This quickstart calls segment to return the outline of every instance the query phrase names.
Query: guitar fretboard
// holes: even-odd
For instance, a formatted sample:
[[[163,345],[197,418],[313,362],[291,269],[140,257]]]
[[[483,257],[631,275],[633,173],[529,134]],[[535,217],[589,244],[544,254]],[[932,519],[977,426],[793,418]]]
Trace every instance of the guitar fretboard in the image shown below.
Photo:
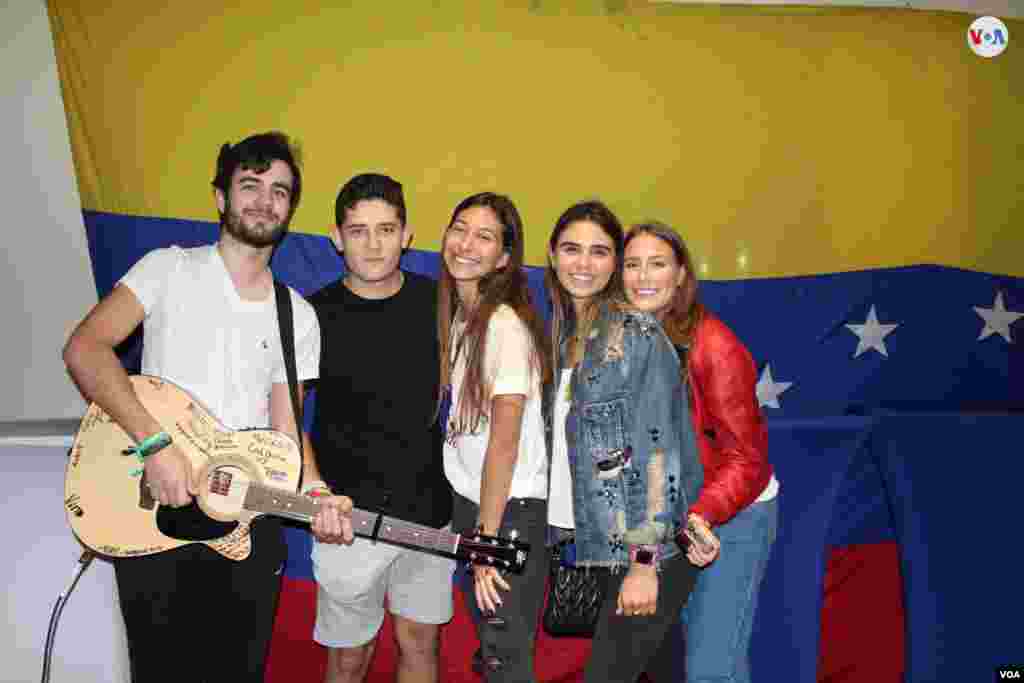
[[[359,536],[399,545],[429,550],[455,558],[461,535],[354,508],[351,515],[354,533]],[[250,482],[245,500],[244,507],[248,510],[310,523],[319,510],[322,502],[318,499],[282,491]]]

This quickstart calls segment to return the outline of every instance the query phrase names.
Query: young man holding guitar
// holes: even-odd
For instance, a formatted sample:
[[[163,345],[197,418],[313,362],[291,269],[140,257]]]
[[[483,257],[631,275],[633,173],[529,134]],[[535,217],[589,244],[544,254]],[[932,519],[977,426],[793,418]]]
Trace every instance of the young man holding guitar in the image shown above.
[[[312,441],[325,488],[351,496],[360,506],[421,525],[421,534],[442,536],[451,518],[452,494],[443,472],[441,427],[437,418],[438,385],[436,322],[436,284],[431,278],[400,270],[400,258],[412,239],[401,185],[389,176],[362,173],[348,181],[338,193],[332,239],[344,258],[348,274],[309,297],[320,320],[323,346]],[[452,559],[359,538],[350,546],[315,544],[313,552],[314,573],[319,585],[315,640],[328,647],[327,683],[359,682],[365,678],[383,619],[385,595],[394,623],[399,655],[397,680],[401,683],[432,683],[439,679],[439,626],[452,617]]]
[[[120,426],[136,445],[132,452],[140,461],[138,487],[172,519],[180,514],[182,528],[205,520],[193,500],[203,483],[186,453],[186,432],[161,423],[143,403],[113,350],[140,325],[144,326],[142,373],[165,379],[186,391],[228,429],[268,427],[298,439],[284,362],[269,261],[273,249],[286,230],[301,197],[301,173],[288,137],[267,132],[221,148],[212,185],[222,224],[218,243],[201,247],[157,249],[143,257],[74,330],[64,350],[64,362],[83,394]],[[114,556],[120,603],[126,623],[133,681],[174,680],[262,681],[286,548],[276,518],[265,516],[253,522],[244,559],[228,559],[199,542],[161,552],[108,550]],[[296,292],[290,291],[294,323],[294,349],[301,402],[301,382],[317,377],[321,336],[313,309]],[[351,500],[343,495],[320,498],[312,528],[322,540],[352,543]],[[225,431],[211,430],[211,449],[223,447]],[[312,460],[307,447],[303,467],[306,482],[311,479]],[[73,453],[71,467],[76,467],[82,453]]]

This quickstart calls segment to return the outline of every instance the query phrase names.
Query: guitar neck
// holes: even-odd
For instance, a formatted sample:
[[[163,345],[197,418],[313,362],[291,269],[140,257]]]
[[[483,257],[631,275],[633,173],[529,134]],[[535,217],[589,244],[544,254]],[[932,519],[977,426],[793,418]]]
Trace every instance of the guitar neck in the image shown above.
[[[351,516],[354,533],[358,536],[402,546],[426,550],[456,559],[461,535],[355,508]],[[310,524],[322,505],[320,499],[282,491],[251,482],[245,500],[244,507],[252,512],[277,516]]]

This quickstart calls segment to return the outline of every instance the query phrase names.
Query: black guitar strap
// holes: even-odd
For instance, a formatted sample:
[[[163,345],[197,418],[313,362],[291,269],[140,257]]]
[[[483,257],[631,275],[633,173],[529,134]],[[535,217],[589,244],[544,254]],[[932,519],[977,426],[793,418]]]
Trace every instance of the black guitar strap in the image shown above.
[[[275,279],[274,284],[275,289],[276,305],[282,349],[292,405],[297,431],[300,454],[304,462],[302,433],[303,429],[302,410],[298,395],[298,388],[294,342],[294,328],[292,304],[288,287]],[[300,474],[300,489],[302,483]]]

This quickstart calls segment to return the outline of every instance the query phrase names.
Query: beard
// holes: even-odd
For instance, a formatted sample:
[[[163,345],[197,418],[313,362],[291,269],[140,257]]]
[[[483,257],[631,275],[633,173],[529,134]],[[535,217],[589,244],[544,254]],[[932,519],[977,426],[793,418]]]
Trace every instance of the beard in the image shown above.
[[[222,227],[238,241],[251,247],[260,248],[276,245],[286,231],[289,223],[287,218],[283,219],[272,213],[246,216],[236,211],[228,204],[221,222]]]

